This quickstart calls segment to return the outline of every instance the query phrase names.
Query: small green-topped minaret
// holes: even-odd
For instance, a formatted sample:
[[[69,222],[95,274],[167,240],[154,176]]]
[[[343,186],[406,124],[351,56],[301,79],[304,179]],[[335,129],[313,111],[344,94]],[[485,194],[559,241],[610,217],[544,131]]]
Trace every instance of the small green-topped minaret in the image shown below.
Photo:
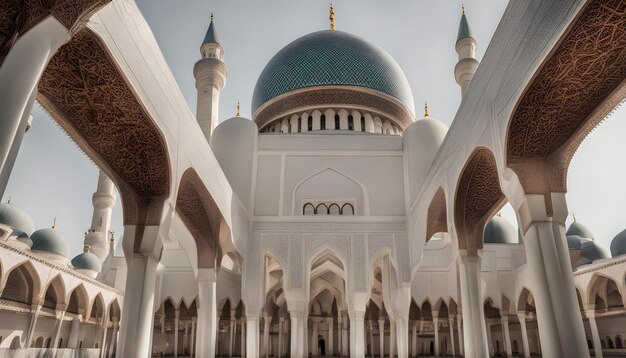
[[[196,80],[197,98],[197,110],[196,117],[199,124],[207,141],[210,139],[212,132],[218,123],[219,96],[226,83],[227,73],[226,66],[224,62],[224,50],[218,40],[216,33],[213,14],[211,14],[210,23],[203,41],[200,48],[202,58],[195,64],[193,72]]]
[[[455,67],[455,76],[456,82],[460,85],[463,97],[470,83],[479,64],[475,57],[477,42],[473,36],[466,16],[464,7],[462,7],[462,13],[455,48],[459,59],[457,64]]]

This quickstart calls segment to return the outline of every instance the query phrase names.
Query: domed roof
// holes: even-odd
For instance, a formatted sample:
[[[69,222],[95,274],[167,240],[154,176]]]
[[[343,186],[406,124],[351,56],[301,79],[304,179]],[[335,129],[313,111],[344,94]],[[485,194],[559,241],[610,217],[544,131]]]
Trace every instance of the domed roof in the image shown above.
[[[102,262],[99,257],[89,251],[85,251],[72,259],[71,262],[72,266],[76,269],[82,269],[89,270],[97,272],[100,272],[102,268]]]
[[[611,253],[612,257],[615,257],[626,254],[626,229],[615,236],[611,243],[610,248]]]
[[[483,242],[492,244],[497,243],[502,243],[515,244],[519,242],[518,233],[509,221],[499,216],[495,216],[488,222],[485,228],[483,238]]]
[[[592,262],[593,261],[601,259],[605,259],[609,257],[604,248],[603,248],[593,240],[588,240],[590,241],[582,242],[582,256]]]
[[[327,85],[340,85],[365,87],[379,91],[395,98],[405,105],[411,113],[414,113],[414,104],[411,90],[403,71],[394,59],[382,48],[360,37],[349,33],[339,31],[323,30],[306,35],[290,43],[276,54],[265,67],[258,80],[254,91],[252,103],[252,113],[268,101],[288,92],[308,87]]]
[[[29,236],[25,233],[21,232],[17,232],[18,236],[17,234],[16,240],[21,242],[29,246],[30,247],[32,247],[33,243]],[[15,230],[14,233],[15,234],[16,234]]]
[[[580,237],[583,238],[593,238],[594,236],[590,229],[589,229],[585,226],[579,222],[575,221],[569,226],[569,227],[566,233],[566,236],[571,236],[575,235]]]
[[[33,243],[32,250],[37,251],[43,251],[55,253],[65,257],[69,257],[70,250],[69,248],[69,244],[60,234],[57,229],[51,228],[47,228],[45,229],[41,229],[36,231],[31,235],[31,239]]]
[[[7,225],[11,227],[15,230],[25,233],[30,236],[34,230],[34,224],[32,220],[28,214],[22,210],[11,204],[7,203],[0,203],[0,223]]]

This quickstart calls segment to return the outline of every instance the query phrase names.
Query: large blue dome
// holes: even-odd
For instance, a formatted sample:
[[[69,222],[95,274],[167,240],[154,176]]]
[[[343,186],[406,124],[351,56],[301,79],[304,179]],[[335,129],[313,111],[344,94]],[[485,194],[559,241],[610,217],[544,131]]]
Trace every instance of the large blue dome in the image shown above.
[[[295,40],[277,53],[264,68],[255,87],[252,102],[252,113],[268,101],[288,92],[308,87],[328,85],[340,85],[366,87],[382,92],[395,98],[405,105],[411,113],[414,113],[414,104],[411,90],[403,71],[394,59],[382,48],[362,38],[345,32],[326,30],[312,33]]]

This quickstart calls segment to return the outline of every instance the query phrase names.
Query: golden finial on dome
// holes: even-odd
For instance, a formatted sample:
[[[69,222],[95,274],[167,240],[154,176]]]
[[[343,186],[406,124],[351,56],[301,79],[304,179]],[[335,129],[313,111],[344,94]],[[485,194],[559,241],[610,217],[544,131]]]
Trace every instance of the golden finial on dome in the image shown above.
[[[55,229],[57,224],[57,217],[55,216],[53,220],[52,229]]]
[[[330,30],[333,31],[335,30],[334,17],[335,13],[334,12],[334,8],[331,2],[330,7],[329,19],[330,21]]]
[[[429,117],[428,106],[427,102],[425,102],[424,111],[424,117],[427,118]]]
[[[240,103],[238,100],[237,105],[237,109],[236,116],[239,117],[240,115]]]
[[[462,15],[465,15],[464,4],[462,4]]]

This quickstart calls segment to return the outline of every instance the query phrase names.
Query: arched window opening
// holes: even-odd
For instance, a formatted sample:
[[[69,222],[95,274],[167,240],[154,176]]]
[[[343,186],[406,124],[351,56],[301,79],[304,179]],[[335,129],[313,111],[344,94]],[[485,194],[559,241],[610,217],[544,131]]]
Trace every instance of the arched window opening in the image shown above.
[[[321,115],[320,120],[320,128],[321,130],[325,130],[326,128],[326,117],[325,115]]]
[[[360,120],[361,122],[361,131],[364,132],[365,132],[365,119],[363,115]]]
[[[607,336],[606,338],[608,349],[614,349],[615,347],[612,339],[610,338],[612,337]]]
[[[329,205],[329,215],[341,215],[341,210],[338,204],[334,203],[333,203]]]
[[[313,204],[311,203],[307,203],[303,206],[303,210],[302,214],[305,215],[315,215],[315,208]]]
[[[350,130],[354,130],[354,119],[352,115],[349,115],[348,118],[348,129]]]
[[[349,203],[346,203],[342,205],[341,210],[341,215],[355,215],[354,205],[353,207],[353,205]]]
[[[623,349],[623,344],[621,335],[617,335],[615,338],[615,345],[616,349]]]
[[[0,296],[3,299],[10,301],[26,304],[31,304],[35,287],[35,282],[33,277],[24,263],[21,266],[11,271],[8,277],[5,287]]]
[[[319,203],[315,209],[316,216],[317,215],[328,215],[329,213],[329,209],[327,205],[323,203]]]
[[[61,338],[60,337],[58,347],[56,348],[62,348],[63,344],[63,338]]]
[[[518,344],[516,340],[513,340],[512,343],[512,353],[516,355],[520,352],[519,351]]]
[[[311,116],[309,116],[307,122],[308,131],[312,131],[313,127],[313,117]]]
[[[340,118],[338,114],[335,114],[335,118],[334,119],[335,123],[335,127],[334,128],[338,130],[339,128],[340,130]]]

